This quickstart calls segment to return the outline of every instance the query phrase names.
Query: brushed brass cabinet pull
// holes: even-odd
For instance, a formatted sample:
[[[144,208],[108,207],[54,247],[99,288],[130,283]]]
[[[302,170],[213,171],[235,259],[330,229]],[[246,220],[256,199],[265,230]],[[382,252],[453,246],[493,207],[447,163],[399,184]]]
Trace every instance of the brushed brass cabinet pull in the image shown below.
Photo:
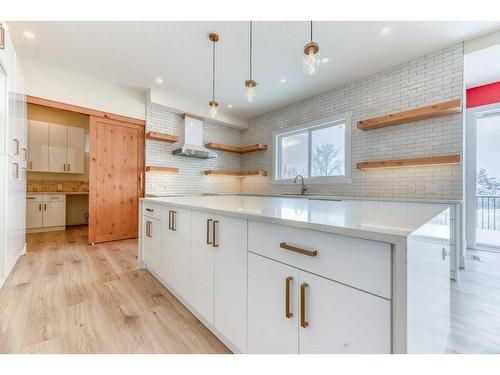
[[[306,283],[302,283],[300,289],[301,289],[300,304],[300,315],[301,313],[300,321],[301,327],[304,328],[308,327],[309,323],[306,319],[305,313],[306,307],[306,289],[309,285]]]
[[[176,219],[177,211],[172,211],[172,230],[175,231],[177,230],[176,221]]]
[[[29,169],[32,170],[32,161],[30,161],[29,164]]]
[[[218,241],[216,241],[216,234],[218,226],[219,221],[215,220],[214,219],[212,228],[213,230],[213,247],[219,247]]]
[[[39,204],[39,211],[42,211],[42,204]]]
[[[210,219],[207,219],[207,234],[206,243],[210,245],[212,244],[212,241],[210,239],[210,223],[214,220]]]
[[[71,170],[71,165],[72,164],[68,163],[68,172],[72,171]]]
[[[64,163],[63,166],[64,171],[66,171],[66,163]]]
[[[285,287],[285,317],[287,318],[291,318],[293,317],[293,313],[291,312],[291,308],[290,304],[291,302],[290,293],[291,283],[293,279],[293,277],[288,277],[286,278]]]
[[[47,209],[47,204],[44,204],[44,211],[48,210]]]
[[[280,248],[287,250],[305,255],[312,257],[317,256],[318,252],[315,250],[307,250],[293,246],[289,245],[285,242],[281,242],[280,244]]]
[[[145,210],[150,212],[154,212],[154,209],[148,208],[145,209]]]
[[[169,211],[168,227],[169,230],[173,229],[172,228],[172,211]]]
[[[146,228],[145,229],[146,233],[146,237],[149,237],[149,223],[147,220],[145,223]]]

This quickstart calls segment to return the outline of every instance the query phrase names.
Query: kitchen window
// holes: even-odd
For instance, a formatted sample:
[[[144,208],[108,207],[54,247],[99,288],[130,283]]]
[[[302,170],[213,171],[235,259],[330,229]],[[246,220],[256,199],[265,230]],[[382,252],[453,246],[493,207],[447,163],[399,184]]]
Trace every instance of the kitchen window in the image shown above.
[[[311,183],[320,183],[351,182],[350,177],[350,115],[344,115],[316,121],[291,129],[274,133],[274,182],[279,183],[291,183],[296,175],[301,175]]]

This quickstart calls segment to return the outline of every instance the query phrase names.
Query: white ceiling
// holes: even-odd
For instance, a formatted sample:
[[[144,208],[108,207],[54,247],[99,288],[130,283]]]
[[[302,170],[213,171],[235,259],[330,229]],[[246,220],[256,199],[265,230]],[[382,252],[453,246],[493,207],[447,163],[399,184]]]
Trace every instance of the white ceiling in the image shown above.
[[[211,45],[207,37],[208,32],[216,32],[221,36],[217,48],[217,98],[223,109],[243,118],[249,118],[328,90],[346,83],[461,41],[468,40],[500,28],[500,22],[354,22],[316,22],[314,40],[320,44],[321,57],[330,59],[316,75],[308,76],[303,73],[301,60],[303,47],[308,40],[309,22],[254,22],[254,78],[258,83],[258,97],[254,103],[247,103],[244,94],[244,80],[248,78],[248,22],[9,22],[9,28],[18,52],[22,56],[115,83],[143,90],[156,86],[155,77],[161,77],[165,81],[160,88],[194,99],[207,102],[211,95]],[[35,33],[35,38],[31,41],[22,36],[23,29]],[[387,24],[393,28],[390,33],[382,35],[381,31]],[[286,77],[287,83],[279,82]],[[232,103],[232,110],[226,107]]]
[[[464,80],[467,88],[474,87],[498,81],[500,81],[500,44],[476,51],[466,55],[465,57],[464,72]]]

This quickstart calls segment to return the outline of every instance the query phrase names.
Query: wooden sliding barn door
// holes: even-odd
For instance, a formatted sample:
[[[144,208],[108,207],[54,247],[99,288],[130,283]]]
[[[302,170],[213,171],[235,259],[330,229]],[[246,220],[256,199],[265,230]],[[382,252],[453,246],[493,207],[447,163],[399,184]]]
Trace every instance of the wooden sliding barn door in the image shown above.
[[[90,124],[90,160],[89,183],[89,242],[94,243],[138,237],[138,199],[144,195],[143,181],[144,165],[144,127],[139,125],[96,117],[91,117]]]

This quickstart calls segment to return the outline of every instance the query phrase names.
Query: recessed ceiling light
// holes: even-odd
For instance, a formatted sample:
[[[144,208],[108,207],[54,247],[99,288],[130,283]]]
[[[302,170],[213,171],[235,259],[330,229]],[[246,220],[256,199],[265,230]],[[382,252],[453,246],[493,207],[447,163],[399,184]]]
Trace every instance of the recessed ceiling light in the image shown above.
[[[33,40],[35,38],[35,34],[32,32],[27,30],[23,30],[22,33],[22,34],[26,39]]]
[[[322,64],[327,64],[330,60],[327,56],[326,58],[322,58],[321,61]]]
[[[232,104],[228,104],[227,106],[228,108],[232,108],[234,106]]]
[[[156,84],[160,85],[164,82],[162,78],[160,77],[156,77],[155,80]]]
[[[282,83],[286,83],[287,81],[287,79],[285,78],[281,78],[279,82]]]
[[[390,26],[386,26],[382,28],[381,33],[383,35],[387,35],[391,33],[392,29],[392,27]]]

